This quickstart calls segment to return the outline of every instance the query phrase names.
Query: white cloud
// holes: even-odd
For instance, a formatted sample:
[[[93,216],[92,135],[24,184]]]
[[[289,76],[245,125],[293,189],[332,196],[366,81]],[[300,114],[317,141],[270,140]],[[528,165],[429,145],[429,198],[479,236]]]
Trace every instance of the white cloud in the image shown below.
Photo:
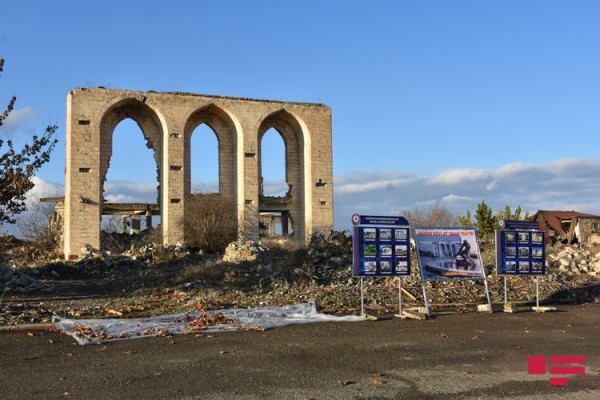
[[[64,195],[64,186],[62,185],[46,181],[36,176],[31,179],[35,186],[26,194],[26,204],[29,205],[39,201],[39,199],[47,197],[59,197]]]
[[[275,181],[264,181],[264,186],[263,193],[269,196],[285,196],[289,189],[288,185],[285,181],[277,180]]]
[[[125,181],[106,181],[104,187],[104,198],[109,202],[128,202],[151,203],[156,203],[158,195],[157,183],[136,183]]]
[[[521,206],[524,211],[534,212],[540,209],[573,210],[600,215],[600,203],[597,198],[600,191],[600,159],[581,159],[571,158],[543,164],[513,163],[505,165],[495,170],[455,169],[444,171],[435,176],[420,176],[414,172],[398,171],[354,171],[334,177],[334,213],[336,229],[349,229],[351,225],[350,218],[353,213],[377,215],[398,215],[407,210],[439,204],[453,213],[463,214],[468,210],[472,211],[482,199],[495,210],[500,210],[507,204],[513,207]],[[132,183],[124,181],[107,181],[105,185],[105,198],[112,202],[157,202],[157,183]],[[61,195],[64,189],[60,186],[35,177],[36,186],[29,195],[28,199]],[[278,190],[285,194],[286,186],[284,182],[265,182],[265,190]]]
[[[473,199],[472,197],[455,195],[456,194],[451,194],[444,196],[441,200],[442,203],[463,203],[472,201]]]
[[[17,109],[13,109],[7,118],[3,121],[2,126],[0,126],[1,131],[7,134],[12,134],[20,130],[25,129],[30,129],[30,124],[37,118],[38,113],[32,106],[27,106],[22,108]]]
[[[473,210],[482,199],[495,210],[500,210],[507,204],[515,207],[520,205],[524,210],[532,212],[542,209],[574,210],[596,214],[600,214],[600,203],[597,199],[600,188],[600,158],[594,159],[569,158],[542,164],[534,164],[519,162],[507,164],[495,170],[473,169],[450,169],[433,176],[420,176],[411,172],[392,171],[349,173],[342,176],[336,176],[335,181],[343,183],[334,185],[335,217],[335,229],[347,229],[351,226],[350,218],[353,213],[391,215],[415,208],[425,208],[438,203],[453,213],[463,214],[468,210]],[[397,185],[395,179],[403,184]]]
[[[46,181],[36,176],[31,179],[35,185],[26,195],[25,203],[26,201],[27,210],[17,216],[17,224],[5,224],[0,227],[0,233],[7,233],[19,237],[21,235],[17,225],[20,219],[28,218],[38,212],[36,209],[40,199],[47,197],[60,197],[64,195],[64,186],[54,183]]]
[[[487,180],[490,176],[490,172],[485,170],[467,169],[449,169],[436,176],[429,178],[426,184],[435,185],[443,184],[448,185],[453,185],[483,181]]]

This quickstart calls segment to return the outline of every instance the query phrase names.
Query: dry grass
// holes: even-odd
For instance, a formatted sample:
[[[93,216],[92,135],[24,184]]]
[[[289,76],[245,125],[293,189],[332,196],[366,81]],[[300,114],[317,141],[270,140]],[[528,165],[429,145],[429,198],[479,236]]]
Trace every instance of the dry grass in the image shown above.
[[[234,202],[217,194],[197,194],[190,196],[187,200],[186,205],[184,227],[185,231],[186,245],[203,250],[209,253],[223,253],[228,244],[237,239],[237,216],[235,204]]]

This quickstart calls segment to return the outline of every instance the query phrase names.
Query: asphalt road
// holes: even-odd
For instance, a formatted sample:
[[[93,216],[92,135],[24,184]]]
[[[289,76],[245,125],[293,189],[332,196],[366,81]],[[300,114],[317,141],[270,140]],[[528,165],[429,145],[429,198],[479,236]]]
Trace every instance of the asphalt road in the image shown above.
[[[437,315],[433,320],[422,321],[393,319],[378,321],[325,323],[291,326],[263,332],[248,331],[129,340],[102,345],[80,346],[70,337],[57,332],[25,331],[0,333],[0,399],[72,398],[89,399],[360,399],[505,399],[600,399],[600,304],[576,306],[560,306],[559,311],[541,314],[531,312],[515,313]],[[527,375],[527,355],[585,355],[585,375],[570,376],[567,387],[549,386],[550,375]]]

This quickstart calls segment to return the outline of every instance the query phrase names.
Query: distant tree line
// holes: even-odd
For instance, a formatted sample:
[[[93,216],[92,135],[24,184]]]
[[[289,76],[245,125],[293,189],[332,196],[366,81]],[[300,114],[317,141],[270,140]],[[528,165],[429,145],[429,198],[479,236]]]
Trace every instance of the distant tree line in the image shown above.
[[[511,206],[507,205],[501,210],[494,213],[491,207],[483,199],[477,206],[473,217],[470,210],[467,210],[465,215],[455,215],[439,204],[436,204],[426,209],[416,209],[404,211],[404,217],[407,218],[411,225],[417,227],[440,227],[458,225],[468,228],[473,228],[478,230],[478,236],[482,239],[489,239],[497,228],[499,220],[526,220],[529,216],[529,212],[523,212],[521,206],[517,206],[513,211]]]

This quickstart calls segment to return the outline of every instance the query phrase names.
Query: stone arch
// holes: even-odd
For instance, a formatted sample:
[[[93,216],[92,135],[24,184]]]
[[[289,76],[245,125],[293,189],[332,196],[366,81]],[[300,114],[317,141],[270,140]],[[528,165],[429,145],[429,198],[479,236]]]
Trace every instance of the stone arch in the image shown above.
[[[153,151],[157,169],[157,180],[159,183],[157,199],[157,203],[160,204],[161,195],[160,182],[162,182],[162,158],[163,126],[158,113],[138,99],[134,98],[125,98],[117,101],[107,108],[103,114],[100,121],[100,172],[99,176],[100,190],[101,195],[104,191],[104,185],[110,164],[110,159],[112,155],[112,140],[115,127],[122,121],[129,118],[133,120],[139,127],[146,141],[146,146]]]
[[[187,198],[193,195],[191,191],[191,137],[198,126],[205,124],[210,127],[216,136],[218,142],[219,188],[218,195],[232,203],[232,211],[238,215],[238,232],[241,228],[241,220],[243,216],[243,183],[241,167],[242,147],[242,134],[240,124],[232,114],[214,104],[209,104],[193,111],[187,119],[184,125],[184,193]]]
[[[192,135],[197,127],[202,124],[208,125],[216,135],[218,143],[219,161],[219,193],[228,198],[235,199],[237,195],[236,179],[238,166],[237,154],[238,140],[238,134],[235,123],[228,113],[213,104],[210,104],[191,113],[186,122],[184,128],[184,173],[185,195],[191,195],[191,175],[189,166],[191,161],[190,140]]]
[[[138,210],[137,206],[125,205],[122,209],[110,208],[103,201],[103,191],[112,153],[114,128],[124,119],[131,119],[137,123],[156,161],[160,196],[158,200],[160,209],[153,204],[145,210],[146,215],[160,212],[163,243],[174,244],[185,240],[182,225],[185,220],[186,192],[190,192],[190,174],[185,180],[189,166],[186,162],[187,147],[184,142],[199,124],[206,123],[215,133],[221,147],[230,157],[220,157],[220,184],[229,189],[228,195],[236,199],[238,220],[238,238],[257,240],[259,236],[259,209],[289,210],[294,223],[294,239],[305,243],[312,233],[329,231],[333,225],[333,201],[331,155],[331,111],[327,106],[320,104],[287,102],[185,93],[172,93],[140,92],[99,88],[76,88],[67,95],[65,211],[64,224],[64,250],[66,259],[77,259],[90,246],[100,248],[100,217],[106,212]],[[281,136],[286,147],[286,180],[290,186],[290,194],[279,198],[267,198],[259,196],[259,172],[260,153],[259,142],[266,131],[273,127]],[[139,149],[126,147],[129,152]]]
[[[259,154],[258,161],[258,174],[261,174],[263,161],[260,149],[263,135],[272,127],[282,136],[285,146],[285,175],[289,190],[284,198],[276,198],[264,196],[262,188],[262,176],[258,176],[259,186],[259,214],[267,212],[282,212],[282,218],[288,218],[293,226],[295,240],[306,242],[312,224],[309,217],[311,213],[311,198],[307,193],[310,189],[310,144],[309,133],[303,120],[284,109],[280,109],[265,116],[259,126],[258,133]]]

